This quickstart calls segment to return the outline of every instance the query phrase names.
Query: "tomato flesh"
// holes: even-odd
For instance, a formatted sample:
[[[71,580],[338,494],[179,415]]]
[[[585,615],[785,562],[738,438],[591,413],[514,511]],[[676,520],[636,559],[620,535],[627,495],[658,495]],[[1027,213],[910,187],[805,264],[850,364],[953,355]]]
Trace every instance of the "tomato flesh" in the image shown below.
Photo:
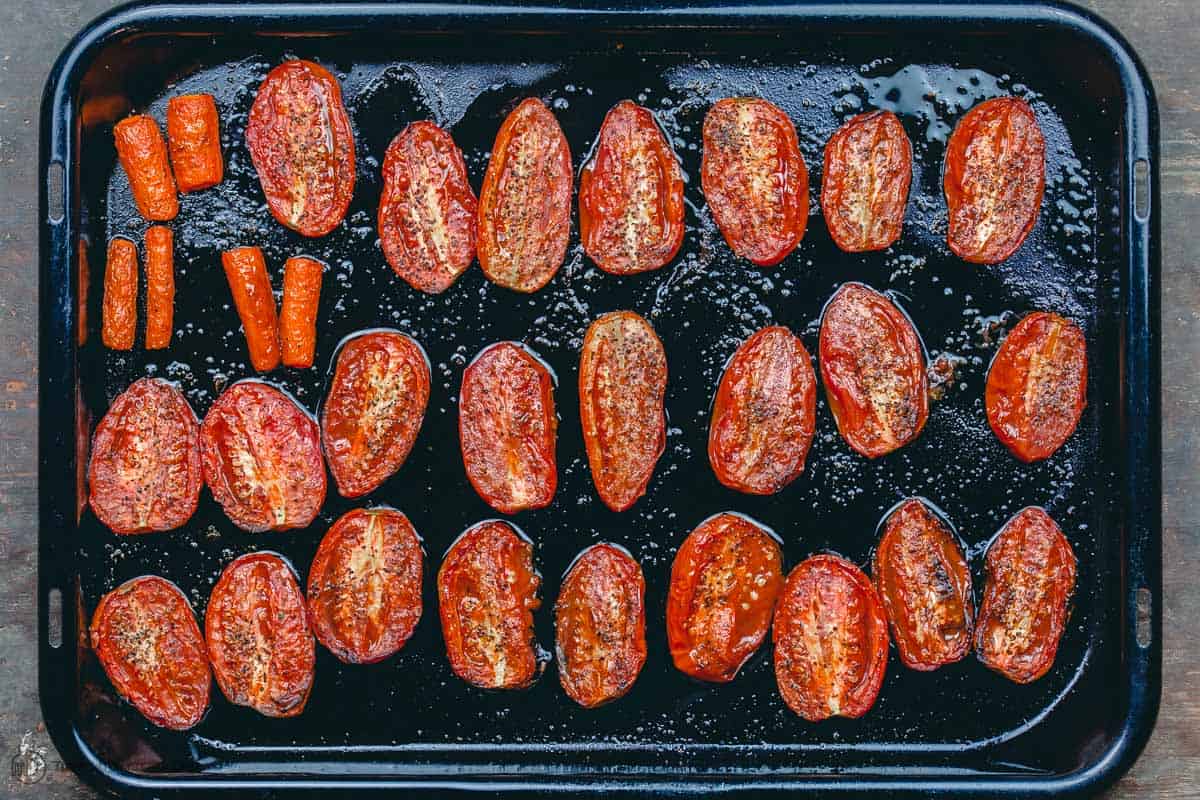
[[[912,174],[912,146],[899,120],[891,111],[875,111],[853,117],[831,137],[825,149],[821,196],[821,207],[832,238],[841,249],[848,252],[862,252],[886,249],[900,238]]]

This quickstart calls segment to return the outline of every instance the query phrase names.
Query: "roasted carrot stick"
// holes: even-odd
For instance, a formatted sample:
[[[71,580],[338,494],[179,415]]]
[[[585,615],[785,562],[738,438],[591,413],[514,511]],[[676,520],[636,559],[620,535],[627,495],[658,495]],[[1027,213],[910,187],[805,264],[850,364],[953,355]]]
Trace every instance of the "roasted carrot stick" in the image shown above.
[[[173,261],[173,233],[168,227],[155,225],[149,228],[145,235],[145,265],[147,292],[145,348],[150,349],[162,349],[168,347],[173,333],[173,316],[175,295]]]
[[[311,367],[314,360],[316,337],[316,322],[324,264],[312,258],[300,256],[289,259],[285,264],[282,304],[280,318],[280,335],[282,347],[282,359],[285,366],[304,368]]]
[[[168,101],[167,126],[170,158],[179,190],[185,193],[211,187],[221,182],[223,175],[223,162],[219,134],[219,118],[214,99],[211,94],[192,94],[173,97]]]
[[[106,347],[116,350],[131,350],[134,344],[137,316],[138,264],[137,248],[133,241],[123,238],[114,238],[109,242],[104,281],[102,312],[102,341]]]
[[[132,194],[140,213],[147,219],[155,221],[166,221],[174,218],[178,212],[178,201],[175,184],[168,161],[166,146],[158,126],[154,119],[145,115],[134,115],[123,120],[114,127],[115,146],[120,162],[128,177]]]
[[[240,247],[222,253],[222,262],[237,310],[243,326],[251,363],[257,371],[266,372],[279,366],[280,354],[278,327],[275,302],[261,249],[254,247]]]

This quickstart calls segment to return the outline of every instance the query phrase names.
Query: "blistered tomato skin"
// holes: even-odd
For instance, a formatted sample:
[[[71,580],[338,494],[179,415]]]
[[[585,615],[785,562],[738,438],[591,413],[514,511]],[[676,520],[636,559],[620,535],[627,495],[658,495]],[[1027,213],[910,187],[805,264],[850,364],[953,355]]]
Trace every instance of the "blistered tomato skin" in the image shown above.
[[[481,267],[489,280],[511,290],[527,293],[536,291],[548,283],[563,263],[569,238],[573,176],[569,146],[556,118],[540,100],[527,97],[510,113],[498,131],[479,196],[478,255]]]
[[[914,440],[922,430],[928,415],[928,382],[923,345],[910,320],[889,298],[862,284],[846,283],[837,291],[824,310],[819,337],[819,364],[827,399],[841,435],[852,449],[869,458],[875,458],[891,452]]]
[[[978,658],[988,667],[1016,683],[1030,683],[1045,675],[1053,664],[1069,613],[1069,603],[1076,583],[1076,559],[1071,545],[1052,518],[1041,508],[1027,507],[1010,519],[989,547],[985,561],[987,575],[983,599],[975,631],[975,647]]]
[[[815,429],[816,380],[809,354],[801,341],[783,326],[770,326],[755,333],[739,347],[726,367],[714,400],[708,440],[709,461],[718,479],[725,486],[749,494],[766,495],[778,492],[802,473]]]
[[[777,685],[786,704],[802,718],[814,722],[836,716],[859,718],[872,708],[882,685],[887,662],[888,634],[883,608],[870,581],[857,566],[839,556],[823,554],[807,558],[789,574],[780,597],[773,630],[774,658]]]
[[[672,260],[680,248],[684,232],[683,174],[674,153],[650,111],[627,100],[619,103],[608,112],[600,130],[595,155],[581,172],[579,190],[580,233],[585,251],[600,268],[612,274],[625,275],[658,269]]]
[[[734,253],[763,268],[778,264],[798,245],[804,235],[809,214],[808,173],[800,152],[795,128],[785,111],[762,99],[742,97],[718,100],[706,115],[702,131],[703,147],[701,171],[702,188],[709,208],[726,241]]]
[[[900,238],[912,174],[912,149],[911,144],[897,116],[889,111],[875,111],[853,117],[831,137],[825,149],[821,196],[821,207],[831,236],[841,249],[848,252],[863,252],[885,249]]]
[[[676,669],[701,681],[729,683],[766,637],[782,582],[782,553],[779,543],[763,528],[747,518],[731,513],[720,513],[702,522],[683,542],[672,565],[666,613],[668,644]]]
[[[480,497],[495,509],[506,514],[546,507],[553,499],[557,485],[556,447],[557,421],[554,402],[552,377],[544,364],[518,343],[502,342],[490,346],[480,353],[465,370],[459,399],[459,427],[462,456],[468,478]]]
[[[393,139],[386,152],[382,168],[383,188],[378,211],[377,224],[384,255],[397,275],[419,291],[437,295],[449,288],[470,265],[476,254],[477,199],[469,183],[463,154],[447,132],[428,121],[418,121],[411,124]]]
[[[348,340],[338,354],[329,393],[322,407],[321,431],[324,450],[340,494],[346,497],[358,497],[373,491],[400,468],[410,453],[422,425],[430,393],[430,374],[424,351],[413,339],[394,331],[376,331],[358,335]]]
[[[186,730],[200,722],[209,706],[212,679],[207,652],[192,608],[184,595],[173,583],[156,576],[143,576],[126,582],[102,598],[93,616],[90,631],[91,645],[106,673],[119,693],[153,724],[173,730]]]
[[[1018,458],[1027,463],[1047,459],[1060,448],[1076,429],[1086,403],[1087,381],[1087,349],[1083,332],[1074,322],[1050,312],[1034,312],[1023,318],[1005,338],[989,370],[985,393],[985,404],[988,421],[996,436]]]
[[[887,518],[883,535],[876,548],[872,566],[872,577],[902,661],[913,670],[928,671],[962,659],[971,650],[974,610],[970,571],[961,547],[949,527],[919,499],[911,498],[899,505]]]
[[[246,134],[247,144],[271,213],[281,224],[305,236],[316,237],[329,233],[342,221],[350,203],[355,183],[355,148],[352,131],[337,79],[325,68],[310,61],[292,60],[274,67],[260,86],[250,111]]]
[[[268,717],[295,717],[303,711],[312,687],[315,663],[315,644],[309,624],[304,598],[292,568],[276,554],[259,552],[241,556],[226,567],[211,594],[205,616],[205,636],[213,672],[223,693],[231,703],[251,708]]]
[[[1036,223],[1044,194],[1045,170],[1045,146],[1043,134],[1029,105],[1015,96],[990,99],[971,109],[958,123],[947,145],[943,181],[949,214],[947,240],[950,250],[970,263],[993,264],[1006,260],[1018,250]]]
[[[318,429],[314,420],[290,398],[277,389],[258,381],[242,381],[228,388],[212,405],[201,426],[201,447],[205,481],[216,500],[235,524],[248,531],[284,530],[307,527],[317,515],[325,498],[326,482]]]
[[[141,378],[115,399],[94,432],[88,470],[89,504],[99,520],[117,534],[134,534],[177,529],[185,524],[197,508],[202,479],[199,421],[182,393],[166,381],[155,378]]]
[[[533,630],[533,613],[540,605],[538,594],[540,579],[533,566],[531,544],[506,523],[493,520],[480,523],[469,529],[450,547],[439,570],[437,584],[442,631],[451,667],[458,677],[477,687],[495,689],[517,689],[529,686],[545,667]]]
[[[592,708],[625,696],[636,680],[646,660],[644,593],[645,583],[640,565],[624,550],[603,542],[588,548],[575,561],[564,580],[556,606],[556,653],[561,685],[568,696],[584,708]]]
[[[380,661],[399,651],[409,639],[422,614],[421,588],[423,555],[420,539],[407,517],[393,508],[354,509],[338,519],[322,539],[309,570],[307,600],[309,614],[315,637],[341,661],[353,664],[368,664]]]

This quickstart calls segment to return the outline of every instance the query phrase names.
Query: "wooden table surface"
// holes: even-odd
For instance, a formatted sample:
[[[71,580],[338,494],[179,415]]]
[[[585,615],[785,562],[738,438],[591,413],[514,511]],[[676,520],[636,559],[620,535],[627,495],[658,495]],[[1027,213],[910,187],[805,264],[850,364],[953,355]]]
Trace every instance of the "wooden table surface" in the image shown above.
[[[1142,757],[1106,798],[1200,798],[1200,539],[1200,435],[1193,429],[1200,402],[1200,282],[1195,280],[1200,255],[1200,79],[1200,3],[1196,0],[1086,0],[1085,5],[1113,22],[1147,63],[1157,92],[1162,121],[1161,207],[1163,252],[1162,327],[1163,334],[1164,688],[1158,726]],[[0,27],[0,262],[0,770],[0,796],[33,800],[94,797],[59,760],[41,723],[36,686],[36,580],[37,260],[36,178],[38,119],[41,91],[52,62],[69,38],[92,18],[117,3],[100,0],[52,0],[48,3],[7,3]],[[45,757],[46,775],[31,785],[17,781],[6,765],[24,749]]]

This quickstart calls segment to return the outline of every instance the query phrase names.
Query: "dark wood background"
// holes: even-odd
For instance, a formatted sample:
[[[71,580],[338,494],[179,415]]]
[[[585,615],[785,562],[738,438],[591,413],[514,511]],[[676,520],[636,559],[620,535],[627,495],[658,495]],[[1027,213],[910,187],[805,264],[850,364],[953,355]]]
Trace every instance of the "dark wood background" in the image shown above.
[[[1149,68],[1158,96],[1162,125],[1161,204],[1163,251],[1162,326],[1163,337],[1164,689],[1158,726],[1142,758],[1106,798],[1200,798],[1200,552],[1200,437],[1194,429],[1200,384],[1200,283],[1195,280],[1200,250],[1200,84],[1200,0],[1085,0],[1083,4],[1107,18],[1130,40]],[[51,0],[45,3],[6,2],[0,16],[0,771],[0,796],[41,800],[94,797],[60,762],[42,725],[37,696],[36,591],[37,254],[36,177],[39,102],[44,81],[55,57],[75,32],[114,3],[106,0]],[[22,743],[46,759],[45,776],[28,786],[16,780],[7,765],[22,751]]]

